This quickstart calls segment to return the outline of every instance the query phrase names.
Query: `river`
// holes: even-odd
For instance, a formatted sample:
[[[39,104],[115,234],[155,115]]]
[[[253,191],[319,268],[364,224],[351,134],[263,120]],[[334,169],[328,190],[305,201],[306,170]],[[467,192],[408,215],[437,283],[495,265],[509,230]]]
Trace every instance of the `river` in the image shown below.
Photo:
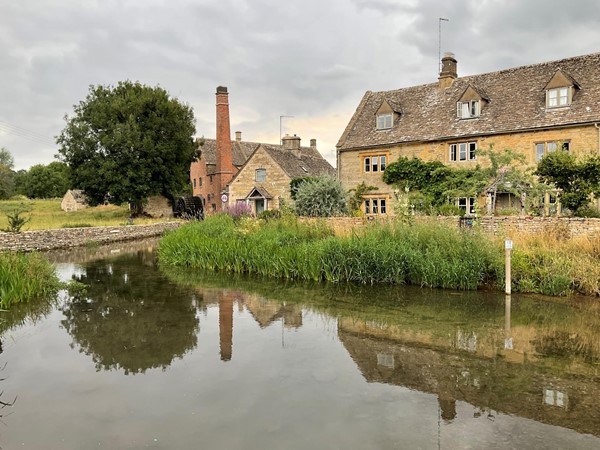
[[[600,300],[576,297],[564,300],[489,293],[469,293],[403,287],[331,286],[276,282],[182,270],[159,270],[153,251],[156,240],[49,254],[62,280],[76,279],[87,286],[86,292],[26,305],[1,315],[0,400],[13,404],[0,409],[0,447],[4,449],[280,449],[600,449]]]

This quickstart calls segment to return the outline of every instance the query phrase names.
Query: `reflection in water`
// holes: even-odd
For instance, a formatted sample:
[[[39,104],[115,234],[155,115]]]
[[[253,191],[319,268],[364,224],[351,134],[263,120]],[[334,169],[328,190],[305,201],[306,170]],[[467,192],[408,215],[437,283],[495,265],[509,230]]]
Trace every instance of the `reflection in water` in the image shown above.
[[[63,307],[64,319],[61,323],[82,351],[93,358],[97,370],[122,369],[127,374],[141,373],[150,368],[166,368],[174,358],[180,358],[195,347],[197,343],[198,322],[194,296],[185,289],[178,289],[159,276],[154,267],[153,254],[145,252],[138,253],[108,260],[93,261],[86,264],[84,273],[73,275],[74,279],[86,285],[88,290],[83,296],[74,299]]]
[[[81,297],[30,307],[32,322],[26,313],[12,313],[15,321],[2,323],[3,358],[10,362],[6,391],[22,393],[0,444],[5,448],[77,449],[82,448],[193,448],[197,447],[234,449],[311,448],[385,449],[390,448],[600,448],[600,354],[600,304],[576,299],[567,304],[481,293],[462,293],[394,287],[278,283],[252,278],[156,268],[153,253],[142,251],[119,255],[112,250],[99,252],[100,260],[88,252],[69,275],[87,285],[89,291]]]

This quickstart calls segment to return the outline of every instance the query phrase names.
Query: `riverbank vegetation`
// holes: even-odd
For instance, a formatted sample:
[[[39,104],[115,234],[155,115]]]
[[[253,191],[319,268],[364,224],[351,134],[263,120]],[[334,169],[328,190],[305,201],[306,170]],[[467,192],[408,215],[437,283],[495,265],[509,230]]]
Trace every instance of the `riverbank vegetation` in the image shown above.
[[[0,253],[0,309],[7,309],[15,304],[38,298],[55,296],[62,285],[59,281],[55,273],[54,267],[42,255],[34,253],[30,254],[25,254],[8,252],[6,253]]]
[[[186,266],[207,270],[255,274],[272,278],[367,284],[408,284],[426,287],[472,290],[482,288],[503,289],[504,271],[503,240],[472,229],[457,229],[436,223],[396,223],[384,225],[374,224],[347,237],[337,236],[323,222],[305,223],[292,216],[268,221],[246,218],[235,221],[227,215],[218,215],[201,222],[187,225],[164,237],[160,242],[159,257],[160,264]],[[574,292],[590,295],[600,295],[600,240],[564,240],[560,236],[537,238],[524,236],[515,236],[515,249],[513,253],[513,291],[518,292],[532,292],[550,295],[564,295]]]
[[[107,205],[86,208],[78,211],[66,212],[60,209],[61,199],[43,199],[31,200],[23,197],[10,200],[0,201],[0,230],[9,229],[8,216],[19,210],[21,216],[30,219],[23,227],[21,231],[47,229],[53,229],[83,226],[119,226],[128,224],[130,212],[127,206]],[[159,219],[143,218],[135,218],[135,224],[148,224],[160,221]]]

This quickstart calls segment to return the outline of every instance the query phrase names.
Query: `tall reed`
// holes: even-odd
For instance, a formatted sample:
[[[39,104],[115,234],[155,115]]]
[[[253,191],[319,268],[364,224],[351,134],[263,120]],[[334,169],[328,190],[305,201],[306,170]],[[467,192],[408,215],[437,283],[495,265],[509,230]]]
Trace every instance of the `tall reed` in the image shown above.
[[[0,253],[0,308],[7,309],[13,304],[30,300],[36,298],[45,297],[55,295],[60,288],[60,283],[57,277],[53,266],[41,254],[22,254],[9,252],[7,253]]]

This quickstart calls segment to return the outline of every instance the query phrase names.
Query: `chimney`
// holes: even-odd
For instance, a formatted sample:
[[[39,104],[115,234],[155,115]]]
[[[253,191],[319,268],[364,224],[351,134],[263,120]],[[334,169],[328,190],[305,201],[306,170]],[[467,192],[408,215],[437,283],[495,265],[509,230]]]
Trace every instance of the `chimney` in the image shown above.
[[[240,131],[236,131],[235,133],[236,137],[236,141],[239,142],[242,140],[242,132]]]
[[[310,141],[310,145],[311,149],[312,149],[316,150],[317,146],[317,140],[315,139],[311,139]]]
[[[235,170],[233,162],[229,112],[228,92],[226,87],[220,86],[216,90],[216,169],[215,173],[216,183],[216,193],[215,198],[218,211],[222,210],[221,195],[233,177]]]
[[[454,57],[454,54],[450,52],[445,52],[442,61],[442,69],[439,75],[439,89],[445,89],[451,86],[453,82],[457,77],[457,61]]]
[[[292,154],[298,158],[300,158],[300,146],[301,138],[295,135],[291,136],[287,134],[282,138],[282,141],[284,150],[289,150]]]

